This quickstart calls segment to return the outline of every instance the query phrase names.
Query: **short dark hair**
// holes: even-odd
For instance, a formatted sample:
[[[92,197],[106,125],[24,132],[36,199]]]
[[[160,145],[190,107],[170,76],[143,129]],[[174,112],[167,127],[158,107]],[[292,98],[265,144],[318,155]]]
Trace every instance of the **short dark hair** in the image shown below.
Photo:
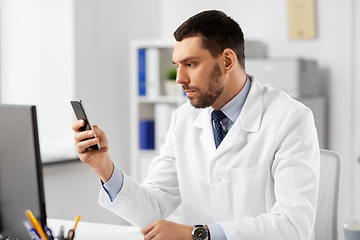
[[[244,36],[242,31],[238,23],[221,11],[215,10],[207,10],[199,13],[191,17],[181,25],[178,28],[174,33],[175,41],[181,41],[186,38],[198,36],[202,38],[202,44],[204,49],[208,49],[213,57],[218,57],[227,47],[234,51],[241,66],[245,69]]]

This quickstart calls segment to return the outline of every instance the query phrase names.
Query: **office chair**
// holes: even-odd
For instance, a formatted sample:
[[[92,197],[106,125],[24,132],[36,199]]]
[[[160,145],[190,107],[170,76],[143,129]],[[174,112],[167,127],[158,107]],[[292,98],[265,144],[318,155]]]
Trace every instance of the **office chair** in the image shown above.
[[[316,215],[314,232],[315,234],[315,240],[338,240],[338,203],[339,197],[340,179],[341,161],[340,156],[336,153],[328,150],[320,149],[320,173],[318,201]]]

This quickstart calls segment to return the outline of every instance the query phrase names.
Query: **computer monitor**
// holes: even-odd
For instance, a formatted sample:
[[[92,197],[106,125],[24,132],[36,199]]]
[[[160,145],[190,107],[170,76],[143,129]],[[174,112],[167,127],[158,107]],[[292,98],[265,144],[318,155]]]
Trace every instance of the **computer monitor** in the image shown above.
[[[42,167],[38,134],[36,107],[32,106],[0,105],[0,234],[19,239],[30,239],[26,229],[23,224],[23,220],[27,220],[25,211],[30,209],[43,227],[46,223],[45,196],[44,198]]]

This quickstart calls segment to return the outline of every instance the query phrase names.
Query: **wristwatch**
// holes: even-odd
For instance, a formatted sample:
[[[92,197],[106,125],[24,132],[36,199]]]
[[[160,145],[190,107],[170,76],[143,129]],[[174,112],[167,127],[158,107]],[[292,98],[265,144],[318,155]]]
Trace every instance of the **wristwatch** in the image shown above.
[[[208,240],[209,236],[209,234],[207,228],[203,225],[194,225],[193,232],[192,230],[192,235],[194,240]]]

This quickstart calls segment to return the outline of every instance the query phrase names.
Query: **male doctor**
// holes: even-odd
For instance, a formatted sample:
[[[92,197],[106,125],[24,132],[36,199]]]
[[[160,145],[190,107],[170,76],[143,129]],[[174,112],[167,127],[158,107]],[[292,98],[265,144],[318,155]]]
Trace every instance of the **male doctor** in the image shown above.
[[[142,184],[138,183],[115,166],[108,155],[108,141],[104,133],[95,125],[94,129],[98,138],[88,139],[94,135],[93,131],[80,132],[80,127],[84,125],[84,121],[76,121],[72,127],[75,132],[75,143],[78,155],[82,161],[92,168],[102,181],[99,204],[135,225],[140,227],[146,240],[176,239],[215,240],[223,239],[234,240],[312,240],[316,209],[319,173],[319,147],[312,113],[307,107],[291,98],[284,92],[263,86],[252,76],[245,73],[244,38],[241,28],[235,21],[220,11],[204,11],[190,18],[177,29],[174,34],[176,41],[173,56],[173,62],[178,68],[177,83],[181,84],[190,102],[186,103],[174,112],[169,130],[159,155],[152,162],[148,176]],[[164,220],[182,203],[184,224],[176,223]],[[99,142],[102,150],[90,150],[90,146]]]

